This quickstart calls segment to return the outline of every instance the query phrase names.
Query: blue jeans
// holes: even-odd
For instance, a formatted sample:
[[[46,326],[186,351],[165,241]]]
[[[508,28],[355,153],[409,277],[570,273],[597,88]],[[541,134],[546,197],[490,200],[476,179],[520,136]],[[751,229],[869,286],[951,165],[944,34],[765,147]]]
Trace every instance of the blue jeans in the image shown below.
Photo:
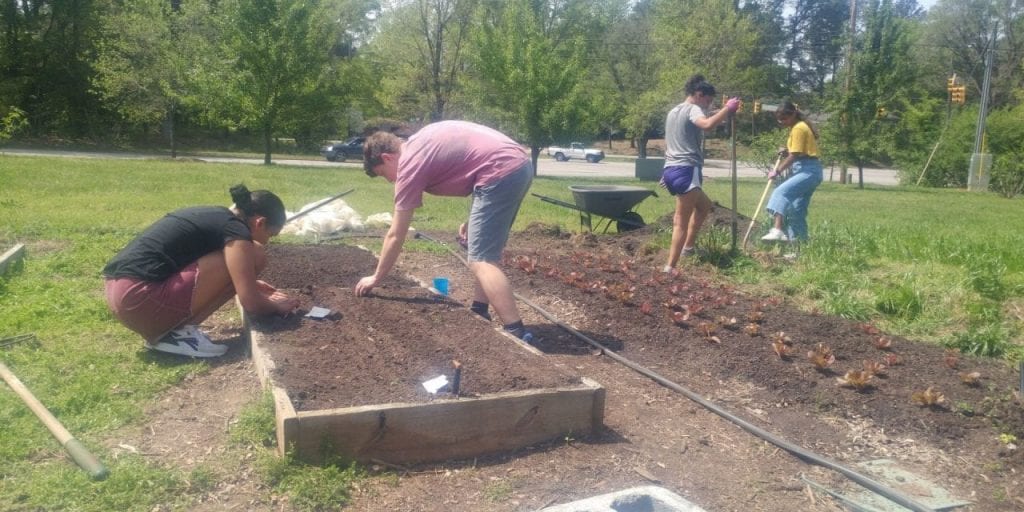
[[[791,176],[774,190],[767,205],[767,211],[772,214],[782,214],[789,229],[797,240],[807,240],[808,234],[806,218],[812,194],[823,179],[823,172],[820,160],[813,158],[795,160],[792,166],[793,172]]]

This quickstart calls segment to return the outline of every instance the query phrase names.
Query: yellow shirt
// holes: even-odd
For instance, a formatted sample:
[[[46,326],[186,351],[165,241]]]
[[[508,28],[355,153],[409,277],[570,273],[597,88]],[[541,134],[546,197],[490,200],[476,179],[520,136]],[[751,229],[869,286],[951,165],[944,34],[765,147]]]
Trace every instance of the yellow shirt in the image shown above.
[[[787,143],[787,150],[791,153],[799,153],[809,157],[818,157],[819,153],[817,143],[813,132],[810,128],[808,124],[803,121],[799,121],[791,129]]]

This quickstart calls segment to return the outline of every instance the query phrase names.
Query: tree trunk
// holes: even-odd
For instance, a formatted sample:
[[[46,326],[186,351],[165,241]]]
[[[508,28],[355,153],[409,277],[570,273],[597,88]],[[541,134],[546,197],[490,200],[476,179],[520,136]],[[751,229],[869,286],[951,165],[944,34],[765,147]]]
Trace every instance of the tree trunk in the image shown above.
[[[272,148],[271,133],[271,128],[268,123],[264,123],[263,131],[264,147],[264,165],[271,165],[271,152]]]
[[[534,176],[535,178],[538,173],[538,167],[539,155],[542,147],[535,146],[531,146],[531,161],[533,166]]]
[[[172,103],[171,108],[169,114],[169,131],[171,151],[171,155],[172,159],[176,159],[177,150],[176,139],[175,127],[176,109],[176,103]]]
[[[643,159],[647,159],[647,152],[646,148],[648,140],[650,140],[645,137],[638,137],[636,147],[638,150],[638,158]]]

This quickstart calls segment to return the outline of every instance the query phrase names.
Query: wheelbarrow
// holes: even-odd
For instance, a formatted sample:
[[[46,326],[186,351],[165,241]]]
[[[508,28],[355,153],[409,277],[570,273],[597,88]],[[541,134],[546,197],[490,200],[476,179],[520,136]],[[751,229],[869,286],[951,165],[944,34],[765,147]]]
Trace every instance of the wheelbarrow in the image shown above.
[[[658,196],[655,192],[642,187],[614,185],[570,185],[569,188],[573,195],[575,204],[534,193],[533,195],[546,202],[579,211],[581,226],[593,232],[592,216],[605,217],[604,221],[599,219],[595,227],[600,228],[601,222],[607,221],[604,227],[604,233],[608,230],[614,220],[618,232],[623,232],[645,227],[644,219],[632,209],[649,196]]]

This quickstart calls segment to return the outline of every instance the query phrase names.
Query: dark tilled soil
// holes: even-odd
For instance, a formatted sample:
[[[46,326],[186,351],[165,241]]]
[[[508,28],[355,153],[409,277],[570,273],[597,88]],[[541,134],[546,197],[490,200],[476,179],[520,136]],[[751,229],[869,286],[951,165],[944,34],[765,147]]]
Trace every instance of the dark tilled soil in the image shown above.
[[[1001,362],[968,357],[935,346],[881,333],[871,325],[851,322],[840,318],[803,312],[788,306],[783,297],[751,297],[731,286],[718,283],[704,272],[687,268],[667,275],[655,270],[660,260],[644,258],[626,248],[640,246],[626,237],[594,247],[564,247],[559,250],[551,237],[536,229],[516,239],[515,248],[506,254],[506,266],[517,290],[526,295],[569,302],[575,310],[601,313],[581,319],[576,326],[609,348],[703,394],[714,394],[721,380],[740,380],[761,390],[756,395],[769,406],[797,405],[844,417],[867,416],[894,435],[921,435],[952,449],[982,432],[991,437],[993,425],[1002,426],[1002,431],[1024,439],[1024,409],[1009,404],[1018,381],[1015,370]],[[859,390],[839,384],[849,371],[864,371],[866,361],[886,366]],[[823,369],[811,364],[808,354],[821,344],[831,350],[836,361]],[[926,407],[911,397],[930,388],[944,396],[943,402]],[[543,342],[540,347],[548,353],[568,348],[559,340]],[[780,340],[791,355],[780,358],[772,348],[773,341]],[[875,346],[882,337],[892,344],[886,349]],[[975,371],[979,376],[975,382],[966,382]]]
[[[435,399],[420,383],[443,374],[453,381],[455,360],[461,364],[460,397],[529,389],[553,388],[580,384],[579,378],[555,368],[549,361],[530,353],[457,302],[437,296],[413,280],[393,276],[366,297],[355,297],[351,287],[375,265],[375,258],[365,250],[345,246],[297,248],[285,246],[273,248],[266,278],[279,287],[284,283],[303,286],[287,292],[301,299],[303,313],[315,305],[333,311],[327,318],[313,319],[297,314],[287,318],[269,317],[256,320],[253,327],[267,337],[266,347],[275,363],[275,381],[286,389],[297,410],[313,410],[403,402],[420,402]],[[449,389],[440,396],[452,396]]]

